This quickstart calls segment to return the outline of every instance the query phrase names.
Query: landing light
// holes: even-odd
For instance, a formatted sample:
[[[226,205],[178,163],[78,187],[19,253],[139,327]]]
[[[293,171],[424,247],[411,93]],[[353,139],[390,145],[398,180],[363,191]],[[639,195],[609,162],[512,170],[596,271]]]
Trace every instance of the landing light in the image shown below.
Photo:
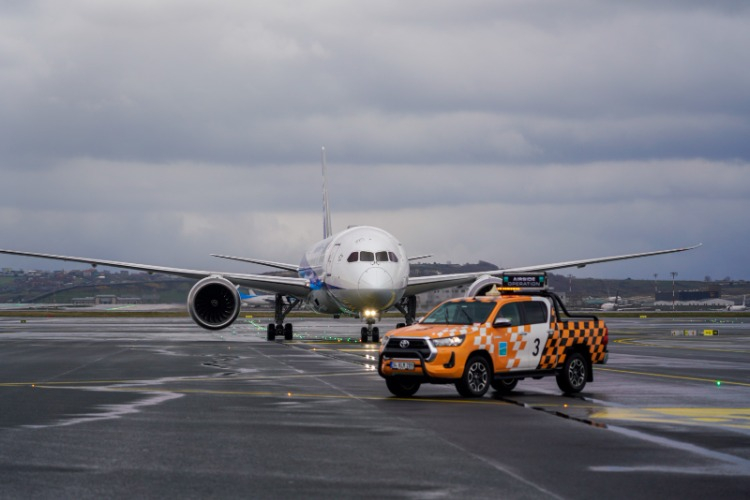
[[[374,309],[364,309],[362,313],[365,318],[372,318],[377,317],[378,313],[378,311]]]

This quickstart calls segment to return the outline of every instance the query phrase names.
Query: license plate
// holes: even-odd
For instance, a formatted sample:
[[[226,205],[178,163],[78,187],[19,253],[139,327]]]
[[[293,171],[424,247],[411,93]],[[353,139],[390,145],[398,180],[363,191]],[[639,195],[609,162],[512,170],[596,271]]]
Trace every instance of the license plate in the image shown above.
[[[391,364],[391,368],[394,370],[413,370],[414,368],[414,362],[398,361],[392,361]]]

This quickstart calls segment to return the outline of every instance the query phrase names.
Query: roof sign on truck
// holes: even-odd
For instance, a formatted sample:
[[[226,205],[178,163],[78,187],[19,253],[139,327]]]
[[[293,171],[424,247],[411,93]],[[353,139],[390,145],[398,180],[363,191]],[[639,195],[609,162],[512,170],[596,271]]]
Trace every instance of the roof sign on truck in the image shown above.
[[[545,272],[538,272],[536,273],[506,273],[502,275],[503,284],[499,291],[540,291],[547,290],[548,288],[547,276]]]

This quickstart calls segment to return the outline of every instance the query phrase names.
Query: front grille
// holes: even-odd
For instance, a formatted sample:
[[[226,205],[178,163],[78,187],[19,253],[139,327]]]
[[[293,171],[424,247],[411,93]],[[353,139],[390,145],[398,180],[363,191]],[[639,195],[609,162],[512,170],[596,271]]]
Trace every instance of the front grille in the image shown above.
[[[382,354],[386,357],[390,358],[419,359],[429,360],[433,359],[436,353],[427,340],[423,338],[392,337],[389,340]],[[408,346],[402,346],[402,341],[408,341]]]

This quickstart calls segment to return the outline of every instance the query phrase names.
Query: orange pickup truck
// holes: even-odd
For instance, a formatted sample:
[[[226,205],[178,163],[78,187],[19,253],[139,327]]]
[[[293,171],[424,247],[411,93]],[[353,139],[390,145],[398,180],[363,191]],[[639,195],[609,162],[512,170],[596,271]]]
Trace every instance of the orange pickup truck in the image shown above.
[[[422,383],[453,383],[463,397],[482,397],[490,387],[503,394],[512,391],[519,380],[530,377],[535,379],[554,375],[561,390],[566,393],[580,392],[588,382],[593,381],[593,365],[607,363],[608,329],[596,316],[571,315],[566,309],[559,297],[546,288],[546,275],[538,273],[526,280],[539,279],[532,287],[501,286],[492,288],[493,295],[459,298],[444,302],[415,324],[388,332],[381,341],[378,369],[392,394],[406,398],[415,394]],[[511,285],[518,283],[518,275],[503,279]]]

